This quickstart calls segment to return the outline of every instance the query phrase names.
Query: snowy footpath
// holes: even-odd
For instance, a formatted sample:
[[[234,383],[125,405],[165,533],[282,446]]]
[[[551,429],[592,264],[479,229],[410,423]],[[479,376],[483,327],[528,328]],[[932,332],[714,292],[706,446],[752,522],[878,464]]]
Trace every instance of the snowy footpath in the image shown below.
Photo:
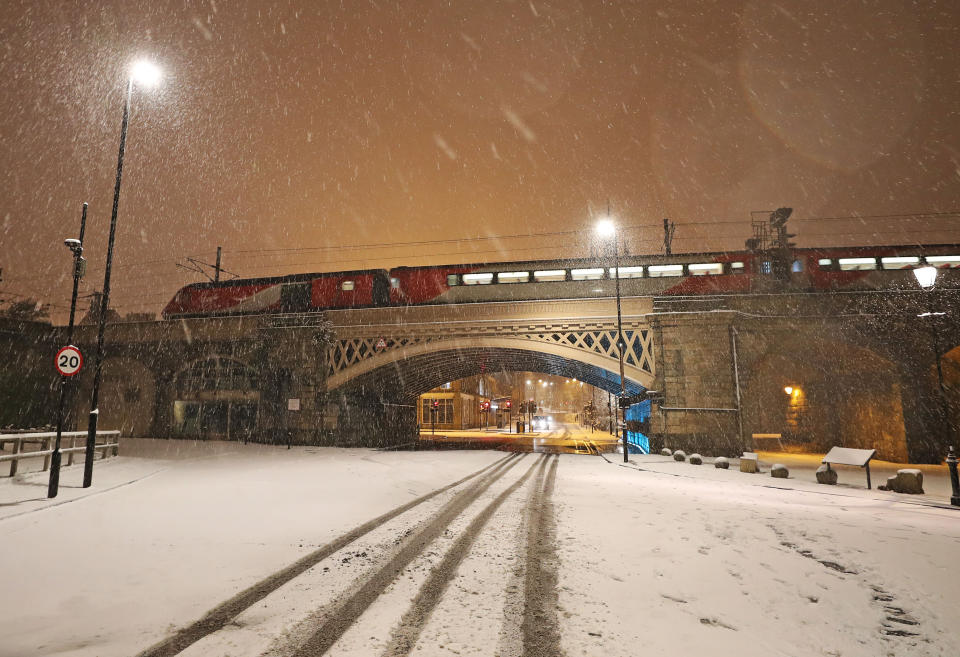
[[[45,500],[46,473],[30,473],[0,483],[0,656],[162,657],[478,655],[493,656],[623,655],[800,656],[960,655],[960,511],[876,491],[832,487],[679,463],[660,457],[633,457],[627,466],[602,456],[501,453],[496,451],[393,452],[128,440],[121,457],[97,463],[93,488],[81,489],[79,466],[64,469],[60,497]]]

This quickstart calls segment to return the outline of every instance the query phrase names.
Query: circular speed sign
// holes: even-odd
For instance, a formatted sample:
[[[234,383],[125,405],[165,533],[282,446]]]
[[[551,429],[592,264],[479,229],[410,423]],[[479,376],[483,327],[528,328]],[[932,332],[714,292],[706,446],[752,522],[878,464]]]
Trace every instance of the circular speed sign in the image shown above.
[[[83,358],[81,352],[76,346],[69,345],[60,349],[57,353],[55,359],[55,365],[59,373],[64,376],[73,376],[79,372],[83,363]]]

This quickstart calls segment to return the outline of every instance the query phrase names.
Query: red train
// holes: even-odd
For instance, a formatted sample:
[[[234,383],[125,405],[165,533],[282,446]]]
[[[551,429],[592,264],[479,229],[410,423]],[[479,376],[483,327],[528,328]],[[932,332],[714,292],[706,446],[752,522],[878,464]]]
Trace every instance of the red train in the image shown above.
[[[614,295],[614,271],[609,259],[566,259],[562,260],[447,265],[304,274],[192,284],[180,289],[161,313],[164,318],[267,313],[302,312],[365,307],[597,297]],[[795,248],[772,255],[768,252],[735,252],[621,257],[619,273],[622,295],[634,296],[723,294],[778,290],[888,289],[917,286],[909,269],[929,265],[946,270],[960,269],[960,245],[836,248]]]

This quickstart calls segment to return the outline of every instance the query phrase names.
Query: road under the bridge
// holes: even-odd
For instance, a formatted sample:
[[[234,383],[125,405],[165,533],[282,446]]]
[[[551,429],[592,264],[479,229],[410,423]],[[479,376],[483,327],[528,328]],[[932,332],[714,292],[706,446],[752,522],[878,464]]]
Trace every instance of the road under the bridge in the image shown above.
[[[907,503],[893,494],[853,487],[827,489],[798,479],[783,480],[687,464],[656,456],[634,456],[627,467],[595,455],[461,451],[418,452],[131,440],[124,456],[99,464],[93,490],[77,488],[79,469],[65,469],[57,507],[38,495],[42,474],[0,482],[0,574],[7,594],[0,598],[0,655],[204,655],[582,655],[958,654],[959,597],[949,574],[960,533],[960,514],[948,508]]]

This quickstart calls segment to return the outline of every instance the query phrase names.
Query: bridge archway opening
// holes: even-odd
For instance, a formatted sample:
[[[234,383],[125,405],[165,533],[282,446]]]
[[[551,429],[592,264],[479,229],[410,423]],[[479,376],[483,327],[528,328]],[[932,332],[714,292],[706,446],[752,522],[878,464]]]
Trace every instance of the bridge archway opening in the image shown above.
[[[448,382],[482,374],[493,374],[501,372],[530,372],[574,378],[598,389],[615,394],[620,392],[620,374],[607,368],[554,354],[521,349],[469,347],[431,352],[393,360],[354,377],[342,385],[329,391],[333,395],[348,397],[361,391],[362,396],[374,396],[385,402],[413,404],[419,396]],[[644,383],[626,378],[627,394],[637,394],[646,389]]]
[[[743,418],[745,434],[760,433],[780,433],[786,443],[802,447],[807,451],[824,452],[834,445],[878,449],[878,458],[902,462],[908,460],[903,408],[901,397],[903,383],[893,362],[868,348],[837,340],[822,340],[804,344],[777,345],[752,364],[743,382]],[[833,363],[827,372],[816,363]]]
[[[179,371],[174,378],[172,417],[173,435],[180,437],[194,436],[230,440],[248,438],[256,431],[260,398],[258,374],[254,369],[235,359],[221,356],[210,356],[192,362]]]

